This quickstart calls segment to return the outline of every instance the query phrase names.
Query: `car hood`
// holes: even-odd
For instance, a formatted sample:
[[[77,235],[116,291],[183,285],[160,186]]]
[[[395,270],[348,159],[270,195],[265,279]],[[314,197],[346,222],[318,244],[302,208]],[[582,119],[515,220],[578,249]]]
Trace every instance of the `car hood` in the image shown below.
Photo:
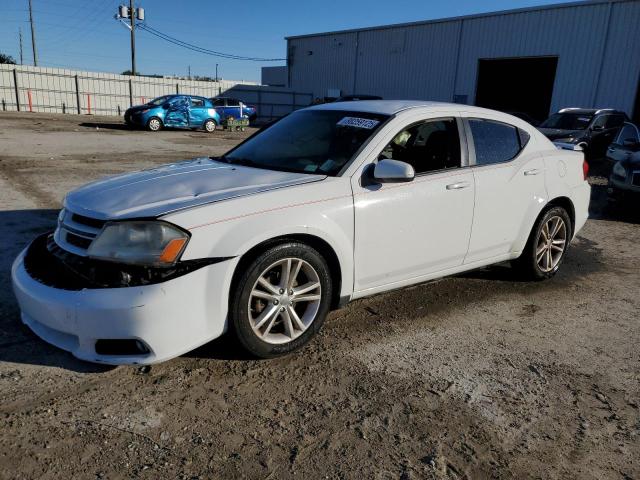
[[[169,164],[152,169],[108,178],[91,183],[69,193],[65,198],[64,206],[75,213],[104,220],[115,219],[156,217],[177,210],[300,184],[323,180],[327,176],[284,172],[226,164],[205,157],[183,162]]]
[[[562,129],[542,128],[538,128],[538,130],[551,140],[562,138],[572,137],[579,138],[584,135],[584,130],[570,130]]]

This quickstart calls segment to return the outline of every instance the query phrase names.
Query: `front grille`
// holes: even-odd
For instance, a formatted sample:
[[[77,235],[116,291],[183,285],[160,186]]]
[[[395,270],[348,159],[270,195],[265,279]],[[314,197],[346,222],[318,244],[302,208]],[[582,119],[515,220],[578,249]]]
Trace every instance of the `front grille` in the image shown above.
[[[640,186],[640,171],[635,171],[637,172],[633,172],[632,177],[632,185],[636,186]]]
[[[92,242],[96,237],[103,227],[106,221],[88,217],[71,212],[63,209],[59,215],[58,226],[54,234],[54,240],[60,247],[70,252],[80,255],[85,255]]]

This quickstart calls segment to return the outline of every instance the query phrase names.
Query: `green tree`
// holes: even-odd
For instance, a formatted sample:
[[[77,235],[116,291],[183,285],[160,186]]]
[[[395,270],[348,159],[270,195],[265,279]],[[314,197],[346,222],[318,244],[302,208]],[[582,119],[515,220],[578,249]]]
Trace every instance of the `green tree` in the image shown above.
[[[12,56],[6,54],[0,53],[0,64],[16,64],[16,62]]]

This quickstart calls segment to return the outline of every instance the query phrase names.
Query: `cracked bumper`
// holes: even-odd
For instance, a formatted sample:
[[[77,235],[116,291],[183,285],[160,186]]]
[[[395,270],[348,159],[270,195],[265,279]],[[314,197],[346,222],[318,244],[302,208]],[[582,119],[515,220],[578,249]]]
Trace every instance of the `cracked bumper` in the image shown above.
[[[160,362],[183,354],[220,336],[226,328],[229,285],[233,271],[233,262],[225,262],[201,268],[183,276],[158,284],[136,287],[97,289],[86,289],[75,291],[54,288],[43,284],[32,278],[24,268],[24,250],[15,261],[12,267],[12,284],[20,307],[22,320],[39,337],[83,360],[99,363],[114,364],[148,364]],[[95,346],[98,339],[140,340],[148,346],[150,353],[124,356],[97,354]]]

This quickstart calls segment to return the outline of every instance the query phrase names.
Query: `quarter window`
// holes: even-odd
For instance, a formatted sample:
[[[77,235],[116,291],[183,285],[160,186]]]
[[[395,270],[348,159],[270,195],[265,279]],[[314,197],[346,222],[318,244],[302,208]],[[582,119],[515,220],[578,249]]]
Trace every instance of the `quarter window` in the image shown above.
[[[507,162],[515,158],[524,147],[529,139],[529,135],[525,132],[511,125],[488,120],[474,119],[470,119],[469,124],[473,138],[475,149],[476,165],[486,165]]]
[[[402,161],[412,165],[416,174],[459,167],[461,163],[460,142],[456,119],[443,119],[423,122],[411,126],[399,132],[380,154],[379,159],[392,159]]]
[[[227,100],[227,106],[235,106],[233,107],[239,106],[240,103],[239,100],[230,98],[228,99]]]

